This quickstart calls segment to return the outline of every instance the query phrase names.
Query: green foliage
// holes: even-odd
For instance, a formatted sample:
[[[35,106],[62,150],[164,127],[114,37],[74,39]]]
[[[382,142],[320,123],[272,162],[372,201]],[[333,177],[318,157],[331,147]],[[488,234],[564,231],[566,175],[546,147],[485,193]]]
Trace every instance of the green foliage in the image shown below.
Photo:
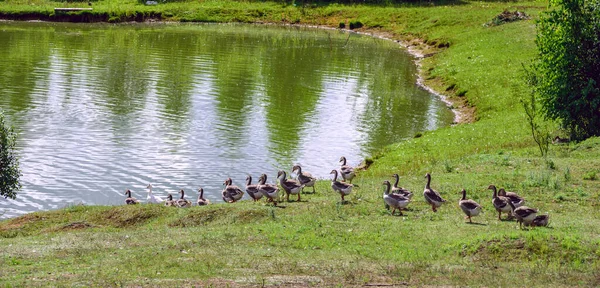
[[[586,180],[595,180],[597,179],[597,175],[595,171],[590,171],[586,172],[583,176],[583,179]]]
[[[1,111],[0,114],[0,196],[7,198],[16,199],[16,191],[20,189],[21,185],[19,180],[20,174],[18,158],[14,151],[15,149],[15,145],[16,135],[11,127],[8,127],[5,122],[4,115]]]
[[[573,139],[583,139],[593,136],[600,135],[600,0],[555,0],[554,4],[558,9],[544,13],[537,25],[538,32],[536,41],[539,52],[537,61],[532,65],[533,71],[530,75],[535,92],[540,98],[546,117],[560,120],[565,127],[569,130]]]
[[[363,27],[363,23],[357,20],[353,21],[352,20],[349,24],[349,27],[351,30],[356,29]]]
[[[525,111],[527,117],[527,121],[531,130],[531,134],[533,138],[539,149],[540,153],[542,157],[546,157],[548,153],[549,147],[551,140],[551,136],[550,131],[546,122],[542,119],[538,109],[537,98],[536,100],[535,94],[532,93],[530,99],[521,99],[521,103]],[[532,79],[531,77],[528,79]]]

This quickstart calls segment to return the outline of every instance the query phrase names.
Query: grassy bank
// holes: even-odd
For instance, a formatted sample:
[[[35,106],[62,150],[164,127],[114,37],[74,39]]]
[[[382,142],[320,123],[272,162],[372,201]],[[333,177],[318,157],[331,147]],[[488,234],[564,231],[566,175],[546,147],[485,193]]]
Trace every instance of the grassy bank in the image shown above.
[[[600,203],[600,139],[594,138],[578,144],[552,145],[548,158],[540,158],[518,100],[529,92],[522,79],[521,66],[535,55],[535,28],[532,19],[489,27],[483,26],[502,11],[519,9],[535,17],[546,7],[546,2],[459,2],[392,7],[332,5],[304,8],[270,2],[183,2],[150,6],[120,0],[92,2],[93,11],[83,14],[81,21],[113,21],[155,19],[180,21],[296,23],[337,27],[339,23],[362,22],[362,32],[382,34],[408,43],[418,39],[429,44],[429,51],[439,52],[422,61],[425,83],[454,100],[455,105],[467,107],[474,122],[436,130],[391,146],[373,157],[374,163],[354,181],[360,185],[351,197],[351,204],[341,205],[326,181],[319,182],[316,194],[306,195],[302,203],[283,203],[284,209],[246,201],[230,205],[222,204],[181,210],[149,205],[133,207],[96,207],[76,206],[57,211],[35,213],[0,222],[0,284],[8,286],[58,285],[132,286],[255,285],[307,285],[346,286],[373,284],[504,286],[534,286],[563,285],[598,286],[600,282],[600,225],[598,207]],[[527,205],[551,215],[551,227],[520,230],[514,221],[499,221],[491,205],[491,191],[485,189],[490,184],[520,192],[527,200]],[[54,7],[86,5],[62,2],[5,0],[0,2],[2,18],[70,20],[79,16],[54,15]],[[405,216],[390,216],[381,203],[382,181],[391,178],[392,172],[401,174],[401,184],[417,193]],[[457,204],[461,187],[484,206],[485,214],[474,219],[479,224],[467,225]],[[433,173],[433,185],[449,202],[434,214],[421,198],[425,172]]]

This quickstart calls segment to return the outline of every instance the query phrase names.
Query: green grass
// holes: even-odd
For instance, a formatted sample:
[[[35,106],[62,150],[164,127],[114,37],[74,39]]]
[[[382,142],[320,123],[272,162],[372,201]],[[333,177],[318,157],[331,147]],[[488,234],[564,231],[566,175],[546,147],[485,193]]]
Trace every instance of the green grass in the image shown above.
[[[534,19],[490,27],[483,26],[504,10],[521,10],[535,17],[546,8],[547,2],[525,1],[452,2],[391,7],[360,5],[329,5],[304,8],[272,2],[199,1],[143,6],[132,0],[93,1],[93,11],[70,19],[81,21],[119,21],[153,19],[178,21],[295,23],[338,27],[340,23],[362,22],[362,32],[379,34],[410,43],[436,54],[421,61],[423,76],[429,86],[453,99],[453,105],[467,107],[474,122],[422,133],[416,138],[392,145],[372,157],[373,164],[354,181],[360,185],[350,198],[351,204],[341,206],[326,181],[318,183],[318,194],[304,196],[302,203],[284,203],[284,209],[246,201],[230,205],[222,204],[183,210],[147,205],[128,207],[75,206],[56,211],[34,213],[0,222],[0,285],[13,286],[53,285],[108,286],[244,286],[248,285],[355,286],[371,283],[421,285],[490,286],[600,286],[600,191],[599,171],[600,163],[600,139],[593,138],[578,144],[552,145],[547,159],[541,157],[530,135],[519,100],[529,92],[523,80],[522,65],[528,63],[536,53]],[[526,198],[528,205],[550,215],[550,226],[523,230],[513,221],[499,221],[491,205],[491,192],[485,188],[490,184],[518,192]],[[87,4],[33,0],[0,0],[0,17],[63,20],[52,8]],[[389,216],[381,200],[382,182],[394,173],[401,175],[401,185],[417,192],[404,217]],[[484,214],[473,219],[480,225],[467,225],[457,204],[462,187],[467,190],[468,196],[484,205]],[[420,193],[426,172],[433,174],[432,186],[449,202],[435,213],[425,204]]]

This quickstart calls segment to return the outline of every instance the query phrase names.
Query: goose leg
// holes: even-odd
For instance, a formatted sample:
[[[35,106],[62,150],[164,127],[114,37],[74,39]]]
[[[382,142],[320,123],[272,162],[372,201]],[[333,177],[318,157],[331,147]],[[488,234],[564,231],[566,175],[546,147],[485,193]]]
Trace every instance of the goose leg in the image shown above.
[[[286,190],[286,201],[289,202],[289,194]]]
[[[501,212],[499,212],[498,219],[499,220],[501,220]]]
[[[435,205],[432,204],[432,210],[433,212],[437,212],[436,207],[435,209]]]
[[[298,194],[297,202],[300,202],[300,195],[301,193]]]
[[[313,187],[313,194],[317,192],[315,190],[315,186],[314,183],[312,189]]]

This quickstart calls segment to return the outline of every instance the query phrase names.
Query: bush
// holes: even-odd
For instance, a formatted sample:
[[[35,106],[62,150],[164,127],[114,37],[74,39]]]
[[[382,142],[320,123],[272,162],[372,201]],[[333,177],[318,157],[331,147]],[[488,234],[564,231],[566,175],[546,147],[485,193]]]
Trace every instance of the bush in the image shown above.
[[[0,111],[0,196],[7,198],[16,199],[16,191],[20,189],[21,185],[19,180],[20,174],[18,159],[14,152],[16,135],[13,131],[12,127],[8,127],[5,123],[4,114]]]
[[[600,0],[557,0],[551,1],[558,9],[543,14],[537,24],[538,31],[536,41],[539,50],[539,54],[529,74],[530,82],[536,95],[540,100],[544,113],[547,118],[560,121],[571,133],[571,138],[579,140],[600,135]]]

